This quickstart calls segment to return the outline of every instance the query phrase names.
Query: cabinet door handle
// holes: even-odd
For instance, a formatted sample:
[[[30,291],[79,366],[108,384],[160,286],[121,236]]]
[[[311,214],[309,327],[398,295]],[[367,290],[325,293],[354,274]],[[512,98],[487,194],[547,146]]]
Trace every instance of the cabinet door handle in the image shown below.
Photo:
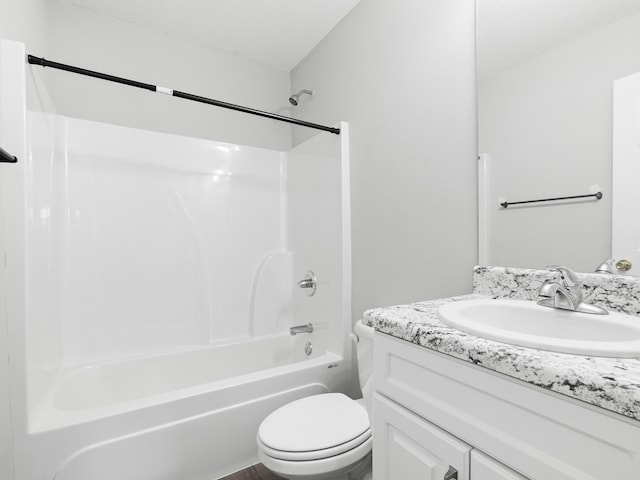
[[[450,466],[448,470],[445,474],[443,480],[457,480],[458,478],[458,471],[454,468]]]

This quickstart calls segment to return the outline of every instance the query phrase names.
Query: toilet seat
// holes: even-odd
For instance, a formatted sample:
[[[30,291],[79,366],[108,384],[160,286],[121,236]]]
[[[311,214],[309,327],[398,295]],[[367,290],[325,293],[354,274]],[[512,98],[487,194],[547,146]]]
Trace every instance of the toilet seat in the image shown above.
[[[272,458],[287,461],[314,461],[337,456],[358,448],[371,439],[371,430],[368,415],[362,402],[357,402],[340,393],[329,393],[306,397],[283,406],[268,416],[260,426],[257,439],[262,452]]]
[[[325,449],[299,452],[297,451],[290,451],[276,450],[271,448],[265,444],[258,438],[258,442],[261,449],[265,454],[276,459],[294,461],[305,461],[318,460],[343,454],[361,445],[371,438],[371,430],[369,429],[350,441]]]
[[[351,450],[339,455],[318,460],[304,461],[291,461],[274,458],[266,454],[259,447],[258,452],[258,458],[262,464],[270,470],[284,477],[297,479],[308,478],[332,478],[358,468],[362,465],[365,465],[371,461],[372,437],[369,437],[365,442]]]

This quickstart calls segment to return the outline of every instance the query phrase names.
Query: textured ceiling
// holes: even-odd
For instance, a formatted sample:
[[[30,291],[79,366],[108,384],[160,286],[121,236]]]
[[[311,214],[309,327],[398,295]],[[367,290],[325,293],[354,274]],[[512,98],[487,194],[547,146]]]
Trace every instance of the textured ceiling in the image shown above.
[[[293,69],[360,0],[58,0],[156,30],[180,38],[201,44],[286,71]]]
[[[481,79],[549,50],[561,43],[569,41],[591,30],[605,25],[621,18],[640,11],[640,0],[478,0],[478,75]]]

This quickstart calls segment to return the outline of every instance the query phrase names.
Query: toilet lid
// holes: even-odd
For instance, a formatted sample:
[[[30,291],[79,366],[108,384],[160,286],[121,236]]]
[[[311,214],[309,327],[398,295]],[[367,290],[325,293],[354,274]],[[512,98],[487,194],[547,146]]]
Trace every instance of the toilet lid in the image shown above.
[[[258,438],[260,442],[270,449],[286,452],[311,452],[330,448],[349,443],[359,437],[364,441],[370,434],[370,421],[365,408],[359,403],[340,393],[330,393],[311,396],[287,404],[270,414],[261,424],[258,433]]]

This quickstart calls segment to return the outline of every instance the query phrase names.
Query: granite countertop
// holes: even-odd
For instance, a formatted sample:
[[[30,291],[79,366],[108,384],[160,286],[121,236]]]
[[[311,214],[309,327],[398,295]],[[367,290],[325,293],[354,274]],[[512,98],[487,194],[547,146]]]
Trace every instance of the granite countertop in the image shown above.
[[[514,378],[635,419],[640,421],[640,359],[622,359],[565,354],[511,345],[474,336],[444,325],[439,319],[437,309],[445,303],[469,299],[510,298],[533,300],[541,283],[552,275],[546,271],[489,267],[477,267],[474,271],[474,294],[368,310],[363,314],[363,321],[378,331]],[[640,312],[640,280],[627,277],[580,274],[586,294],[586,301],[606,308],[636,315]]]

